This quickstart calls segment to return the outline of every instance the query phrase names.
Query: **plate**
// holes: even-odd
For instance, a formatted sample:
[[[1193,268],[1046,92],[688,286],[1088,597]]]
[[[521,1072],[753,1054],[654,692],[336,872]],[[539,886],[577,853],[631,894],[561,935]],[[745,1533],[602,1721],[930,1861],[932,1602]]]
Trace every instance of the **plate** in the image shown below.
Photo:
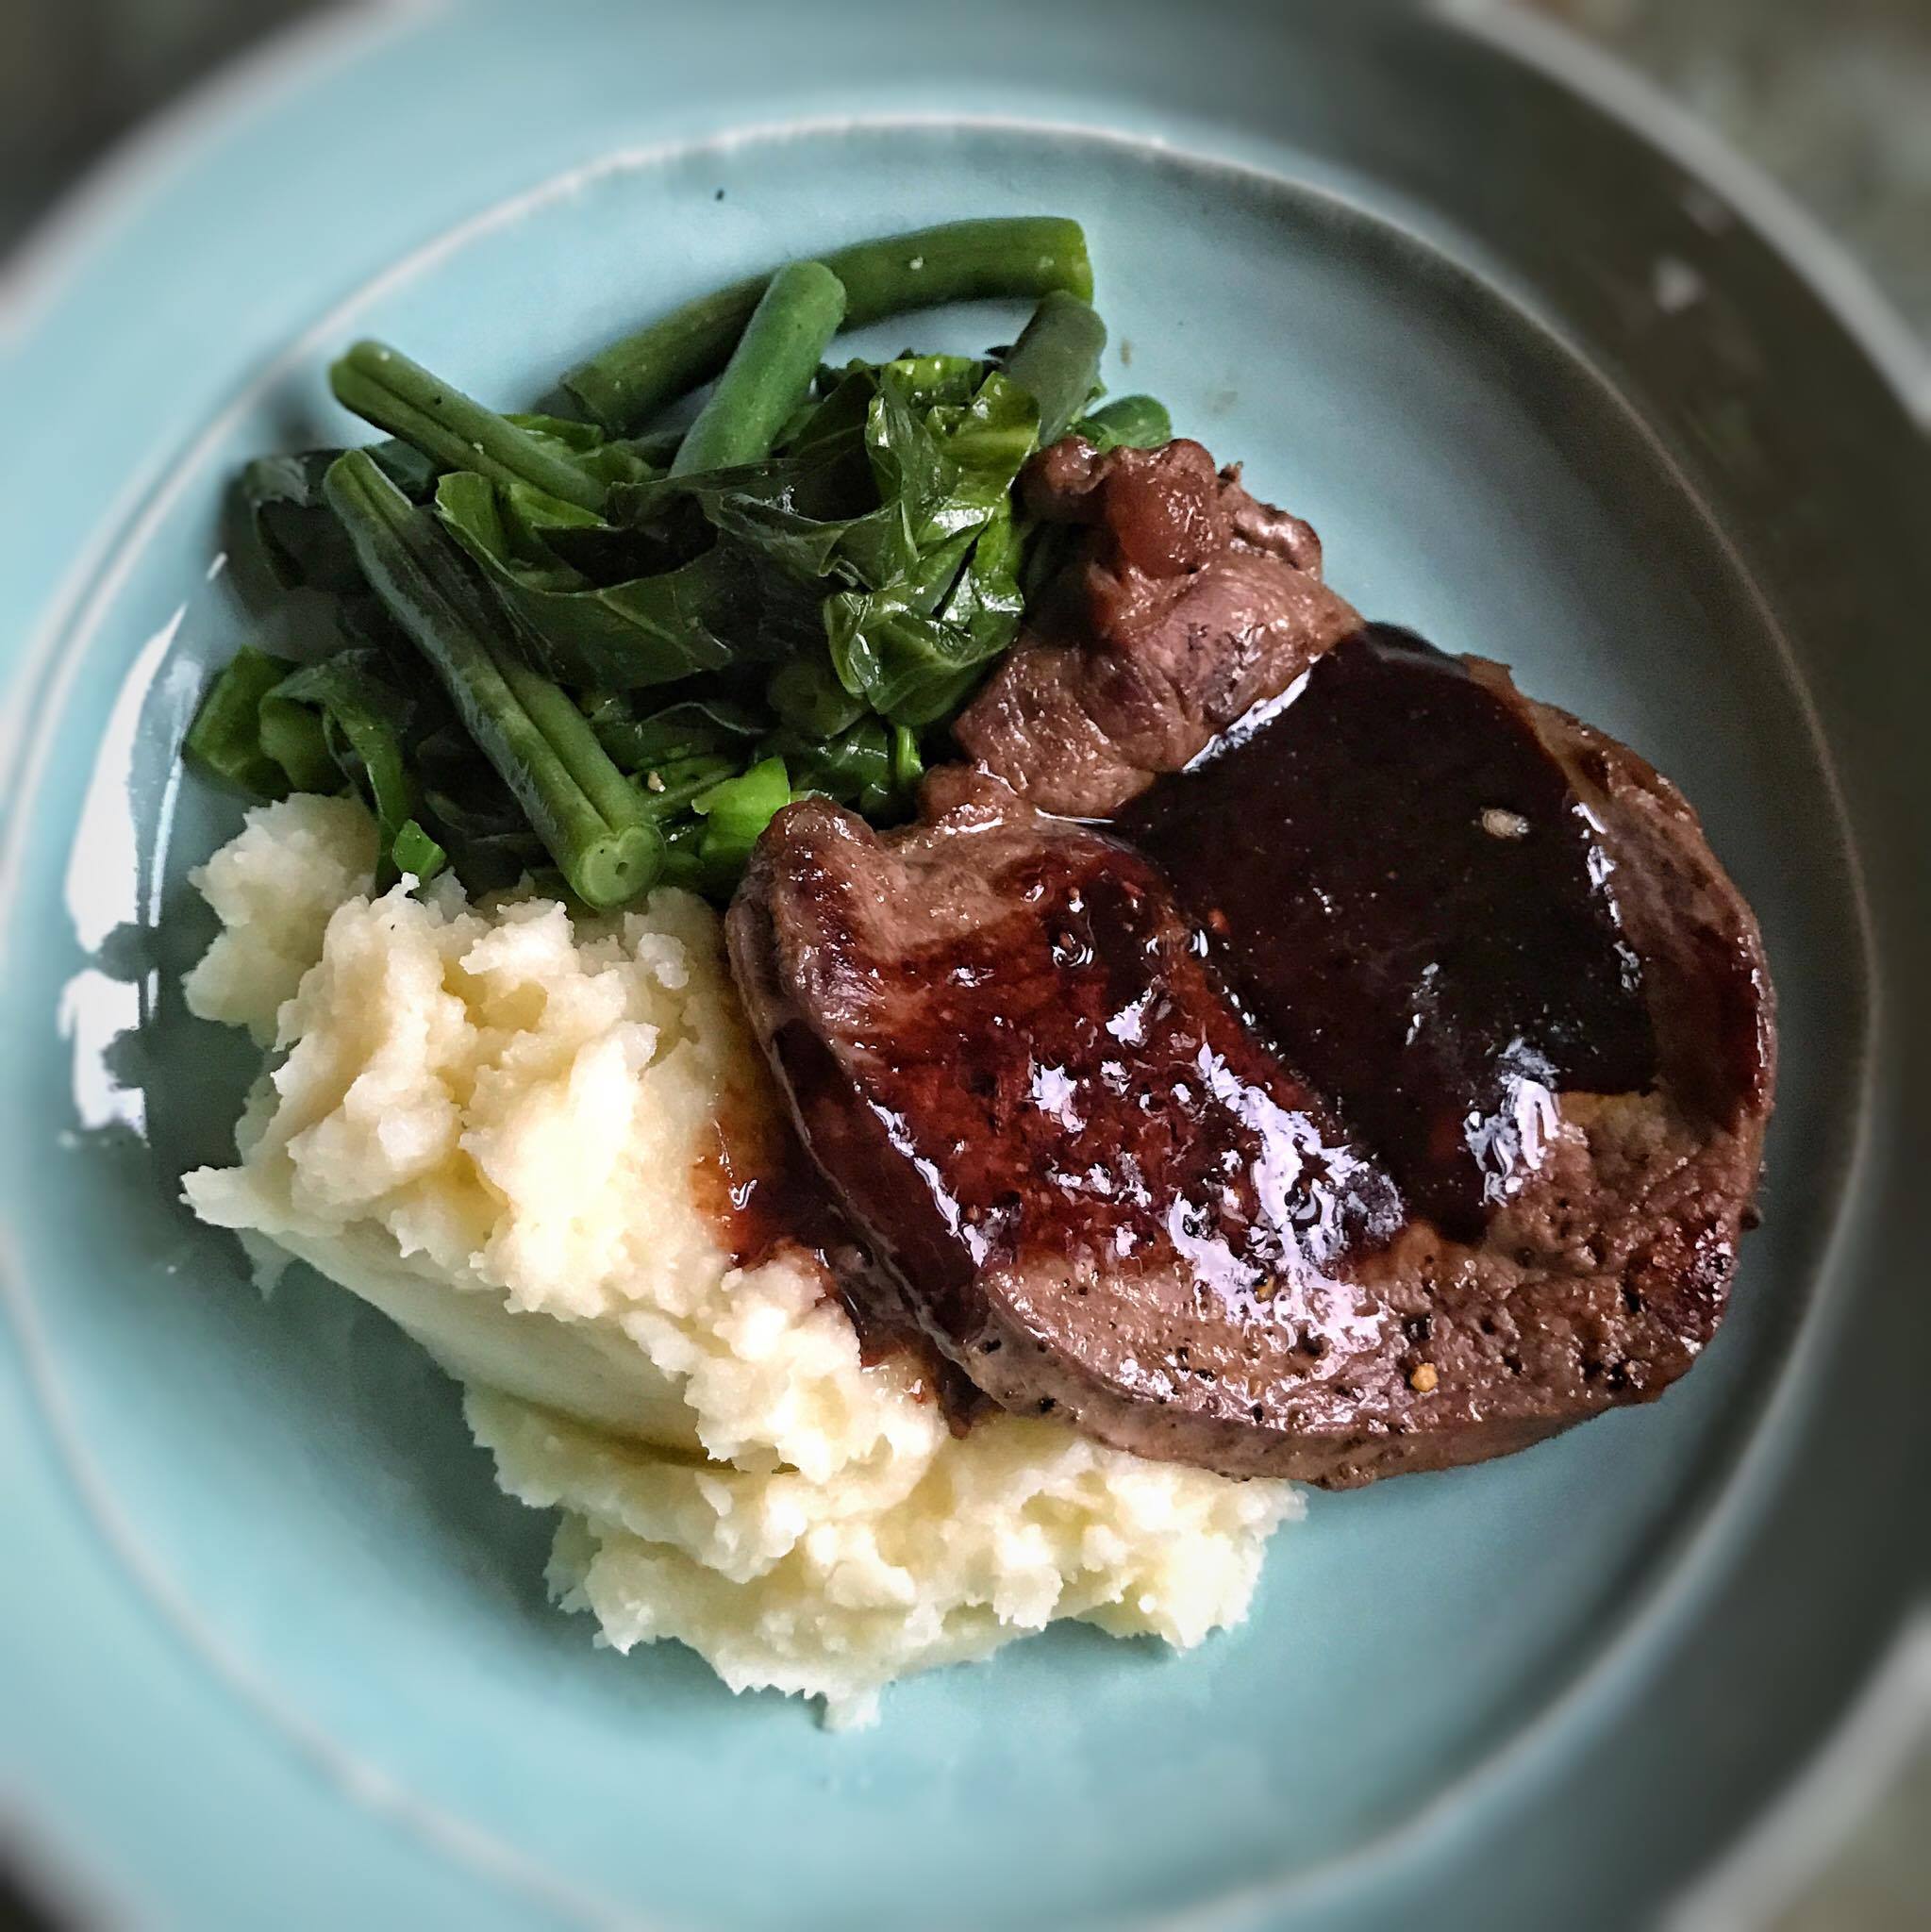
[[[9,681],[4,899],[6,1191],[4,1751],[35,1844],[89,1890],[197,1924],[762,1927],[1621,1924],[1677,1894],[1799,1766],[1870,1672],[1920,1581],[1926,1307],[1906,1208],[1923,1125],[1925,896],[1921,866],[1931,478],[1904,338],[1760,190],[1511,25],[1379,8],[991,5],[960,21],[863,8],[474,8],[334,23],[226,90],[80,216],[22,296],[8,402],[11,475],[33,479],[0,531]],[[1334,578],[1372,614],[1514,664],[1523,684],[1627,738],[1685,785],[1763,922],[1782,1000],[1786,1058],[1762,1205],[1726,1328],[1671,1395],[1500,1463],[1324,1498],[1276,1542],[1252,1621],[1184,1659],[1065,1629],[891,1691],[877,1729],[834,1736],[774,1695],[734,1700],[684,1652],[603,1652],[541,1595],[547,1521],[500,1497],[438,1374],[379,1318],[311,1276],[258,1298],[230,1247],[177,1207],[178,1173],[223,1154],[245,1056],[181,1012],[177,977],[207,935],[185,881],[238,814],[175,773],[175,747],[210,664],[275,626],[224,522],[224,484],[242,456],[340,433],[325,365],[354,335],[381,334],[494,401],[535,403],[564,366],[640,319],[772,258],[955,215],[1047,209],[1088,224],[1116,389],[1138,386],[1322,531]],[[888,325],[859,346],[981,347],[1017,319],[994,306]]]

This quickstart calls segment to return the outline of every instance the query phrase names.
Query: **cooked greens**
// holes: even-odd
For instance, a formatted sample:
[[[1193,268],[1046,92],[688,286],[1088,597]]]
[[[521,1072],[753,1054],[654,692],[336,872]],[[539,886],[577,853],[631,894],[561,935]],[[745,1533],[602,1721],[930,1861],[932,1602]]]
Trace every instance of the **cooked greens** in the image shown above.
[[[845,324],[854,327],[924,307],[983,297],[1036,299],[1057,290],[1090,301],[1093,283],[1084,234],[1076,222],[1054,217],[966,220],[874,240],[828,254],[822,259],[846,291]],[[719,374],[771,279],[760,275],[717,290],[611,346],[566,375],[564,384],[597,422],[615,432],[630,431],[648,423],[660,408]]]
[[[1031,531],[1015,486],[1028,457],[1074,425],[1106,448],[1167,441],[1167,412],[1149,397],[1126,397],[1090,413],[1106,330],[1092,308],[1084,238],[1069,221],[972,221],[859,245],[721,291],[617,345],[566,379],[597,421],[495,412],[384,344],[358,342],[331,370],[334,394],[388,438],[364,448],[266,458],[246,467],[240,491],[276,579],[332,598],[341,648],[307,666],[243,649],[212,685],[184,747],[199,767],[257,796],[350,786],[377,816],[385,879],[453,868],[473,891],[548,870],[591,908],[622,907],[662,879],[727,897],[763,825],[795,795],[822,791],[882,823],[908,812],[930,749],[1015,636],[1054,533]],[[908,308],[990,293],[1040,298],[1013,348],[983,357],[907,354],[883,362],[822,360],[837,329]],[[653,427],[659,408],[713,375],[709,394],[683,432]]]
[[[670,468],[678,476],[761,462],[808,391],[822,358],[845,314],[844,286],[831,270],[813,260],[789,263],[773,275],[705,405],[680,442]]]

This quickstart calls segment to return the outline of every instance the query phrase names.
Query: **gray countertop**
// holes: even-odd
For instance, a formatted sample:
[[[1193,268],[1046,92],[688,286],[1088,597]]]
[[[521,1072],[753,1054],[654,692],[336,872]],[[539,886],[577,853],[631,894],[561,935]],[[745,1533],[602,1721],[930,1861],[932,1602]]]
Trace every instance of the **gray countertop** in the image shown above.
[[[1533,9],[1561,21],[1623,58],[1680,101],[1776,180],[1858,258],[1922,336],[1931,337],[1931,0],[1531,0]]]
[[[1924,336],[1931,337],[1931,0],[1523,0],[1624,58],[1681,101],[1775,177],[1866,265],[1893,302]],[[316,7],[315,0],[4,0],[4,58],[0,58],[0,248],[5,248],[113,138],[230,55]]]

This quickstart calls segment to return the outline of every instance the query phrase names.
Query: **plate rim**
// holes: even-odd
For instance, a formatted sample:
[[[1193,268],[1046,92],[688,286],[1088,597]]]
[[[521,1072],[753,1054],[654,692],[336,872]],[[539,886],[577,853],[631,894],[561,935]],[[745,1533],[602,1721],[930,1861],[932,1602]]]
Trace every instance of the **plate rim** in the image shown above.
[[[313,86],[334,61],[378,56],[391,34],[446,12],[391,1],[282,27],[117,143],[0,264],[0,337],[29,337],[58,310],[69,278],[94,255],[112,252],[126,220],[153,194],[174,191],[198,157],[217,148],[279,88]],[[1501,52],[1549,73],[1565,88],[1676,161],[1691,178],[1711,181],[1798,279],[1823,298],[1834,320],[1880,376],[1908,419],[1924,425],[1931,358],[1859,266],[1775,186],[1638,77],[1547,22],[1529,22],[1534,49],[1516,42],[1513,9],[1450,4],[1438,10]],[[179,448],[136,475],[94,525],[63,583],[35,616],[25,647],[8,651],[5,693],[13,699],[42,646],[73,635],[98,596],[104,607],[118,560],[139,553],[150,515],[245,395],[308,352],[313,339],[392,280],[420,270],[474,232],[556,192],[569,175],[597,175],[629,159],[612,155],[546,179],[458,223],[365,280],[308,326]],[[1249,175],[1340,204],[1375,225],[1392,228],[1520,312],[1537,332],[1552,336],[1593,381],[1603,377],[1561,333],[1503,289],[1381,212],[1352,206],[1344,195],[1223,156],[1168,148],[1174,160]],[[1856,1149],[1848,1161],[1825,1257],[1838,1250],[1863,1174],[1873,1109],[1869,1091],[1860,1096]],[[936,125],[974,124],[1107,139],[1105,130],[1085,124],[944,112],[922,118]],[[800,129],[790,122],[664,143],[663,156]],[[1864,952],[1872,998],[1866,1040],[1880,1026],[1881,958],[1867,919]],[[1760,1408],[1718,1495],[1730,1495],[1763,1419]],[[33,754],[30,735],[0,749],[0,767],[24,769]],[[157,150],[166,150],[175,173],[160,183],[137,178]],[[24,259],[31,276],[53,277],[30,288],[25,315],[14,308]],[[1571,1701],[1577,1684],[1562,1686],[1528,1725]],[[905,123],[863,115],[833,117],[840,125],[885,127]],[[1654,433],[1620,392],[1602,385],[1646,437]],[[1515,1747],[1513,1736],[1474,1769],[1477,1775]],[[1808,1337],[1821,1298],[1814,1297],[1795,1332]],[[1311,1870],[1312,1877],[1353,1860],[1352,1853]],[[1871,1659],[1871,1678],[1886,1668],[1888,1651]],[[1117,138],[1139,149],[1155,144],[1130,133]],[[1620,1631],[1604,1649],[1620,1652],[1628,1633]],[[1267,1898],[1300,1890],[1295,1879]],[[1779,1388],[1789,1384],[1790,1360],[1780,1367]],[[11,864],[0,864],[11,897]],[[1630,1619],[1648,1624],[1648,1605]],[[1386,1843],[1379,1834],[1362,1851]]]

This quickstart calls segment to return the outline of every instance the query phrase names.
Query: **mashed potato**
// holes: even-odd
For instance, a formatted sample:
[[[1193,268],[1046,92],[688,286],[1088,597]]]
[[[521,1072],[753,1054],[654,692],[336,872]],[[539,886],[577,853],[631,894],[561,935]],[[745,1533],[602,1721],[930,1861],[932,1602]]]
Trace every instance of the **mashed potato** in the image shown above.
[[[1103,1448],[1054,1423],[996,1415],[956,1439],[906,1360],[863,1366],[853,1326],[813,1261],[788,1250],[756,1267],[737,1267],[696,1188],[721,1116],[776,1105],[724,968],[717,915],[689,893],[659,891],[641,912],[592,923],[536,896],[473,906],[451,882],[370,898],[374,829],[355,804],[300,795],[261,808],[195,878],[225,928],[186,983],[195,1013],[249,1030],[275,1054],[239,1128],[240,1165],[189,1174],[185,1193],[203,1220],[306,1260],[387,1311],[467,1385],[466,1414],[507,1491],[561,1512],[549,1577],[560,1603],[591,1611],[618,1648],[674,1637],[699,1651],[728,1684],[822,1697],[832,1723],[865,1722],[889,1679],[939,1663],[975,1657],[1060,1617],[1188,1646],[1244,1615],[1270,1532],[1299,1505],[1286,1485],[1235,1482]]]

